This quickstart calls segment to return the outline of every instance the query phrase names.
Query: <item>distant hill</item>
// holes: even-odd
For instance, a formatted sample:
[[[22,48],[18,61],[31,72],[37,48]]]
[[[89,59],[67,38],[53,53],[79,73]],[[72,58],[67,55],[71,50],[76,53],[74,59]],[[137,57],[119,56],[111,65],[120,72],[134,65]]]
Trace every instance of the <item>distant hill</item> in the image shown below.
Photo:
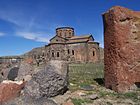
[[[40,47],[34,48],[30,51],[22,55],[22,56],[27,57],[31,57],[35,55],[38,56],[42,55],[45,50],[45,49],[44,45],[43,47]]]

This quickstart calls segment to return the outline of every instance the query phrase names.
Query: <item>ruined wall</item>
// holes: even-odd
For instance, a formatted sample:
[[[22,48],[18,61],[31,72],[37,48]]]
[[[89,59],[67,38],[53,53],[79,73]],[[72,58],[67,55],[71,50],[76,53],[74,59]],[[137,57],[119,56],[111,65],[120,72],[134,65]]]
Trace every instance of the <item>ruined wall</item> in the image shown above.
[[[86,43],[87,42],[83,43],[76,43],[66,44],[60,43],[62,44],[57,43],[55,44],[51,44],[47,46],[46,47],[46,51],[45,49],[46,55],[45,53],[47,61],[52,60],[65,60],[75,63],[82,63],[91,62],[95,62],[99,60],[99,54],[100,56],[99,49],[99,45],[95,43],[96,44],[90,43]],[[93,53],[94,51],[94,55]],[[59,56],[58,54],[59,52]]]
[[[87,50],[88,54],[88,62],[96,62],[100,60],[100,53],[99,44],[95,42],[89,42],[88,45],[88,52]]]
[[[67,60],[71,62],[85,62],[86,60],[86,47],[85,45],[87,44],[83,43],[77,43],[75,44],[52,44],[46,47],[46,50],[47,56],[45,57],[49,58],[48,61],[51,60]],[[58,54],[59,52],[59,56],[58,58]]]
[[[68,45],[67,49],[68,49],[70,53],[68,54],[69,58],[68,56],[69,59],[68,60],[72,62],[78,62],[76,63],[80,62],[82,63],[89,62],[97,62],[99,59],[99,55],[100,57],[99,52],[99,45],[95,43],[94,45],[93,42],[91,43],[84,42],[86,43],[82,43],[68,44],[67,47]],[[74,51],[74,55],[73,53]]]
[[[104,61],[105,63],[105,85],[106,87],[120,92],[122,91],[126,91],[133,88],[135,84],[135,86],[139,86],[140,84],[140,12],[134,12],[134,11],[121,7],[117,6],[112,8],[103,15],[104,27],[104,37],[105,47],[104,45],[105,57]]]
[[[74,62],[86,62],[87,60],[87,49],[86,45],[87,47],[86,43],[75,43],[71,44],[66,45],[68,46],[67,49],[68,51],[69,49],[68,59],[69,61]]]
[[[46,47],[46,55],[47,61],[52,60],[66,60],[66,56],[65,52],[66,48],[64,44],[51,44],[47,46]]]

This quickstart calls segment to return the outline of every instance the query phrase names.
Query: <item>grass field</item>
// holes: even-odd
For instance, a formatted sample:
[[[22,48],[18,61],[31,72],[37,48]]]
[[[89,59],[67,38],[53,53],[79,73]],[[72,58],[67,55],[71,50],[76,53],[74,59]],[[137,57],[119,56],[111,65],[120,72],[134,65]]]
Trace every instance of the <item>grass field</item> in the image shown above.
[[[132,102],[137,103],[133,105],[140,105],[140,90],[132,91],[124,93],[118,93],[111,90],[105,88],[104,85],[104,64],[102,63],[91,64],[93,63],[89,64],[70,64],[69,67],[69,81],[70,85],[69,86],[69,90],[73,92],[79,90],[81,90],[81,87],[86,86],[91,86],[96,87],[92,90],[87,92],[87,94],[94,94],[94,93],[99,95],[99,97],[105,100],[108,99],[112,101],[107,102],[107,105],[114,105],[111,103],[116,102],[116,103],[118,102],[119,105],[125,101],[124,104],[128,104],[127,100],[134,101]],[[85,99],[72,98],[72,103],[73,101],[74,105],[84,105],[81,103],[90,103],[90,102],[89,100]],[[90,101],[93,102],[95,101]],[[116,101],[117,99],[117,102]]]
[[[100,63],[96,64],[98,63],[92,64],[94,63],[90,63],[88,64],[70,64],[69,67],[69,81],[71,85],[70,85],[70,89],[77,89],[79,86],[84,85],[90,85],[95,84],[95,80],[98,80],[103,79],[104,75],[104,67],[103,63]]]

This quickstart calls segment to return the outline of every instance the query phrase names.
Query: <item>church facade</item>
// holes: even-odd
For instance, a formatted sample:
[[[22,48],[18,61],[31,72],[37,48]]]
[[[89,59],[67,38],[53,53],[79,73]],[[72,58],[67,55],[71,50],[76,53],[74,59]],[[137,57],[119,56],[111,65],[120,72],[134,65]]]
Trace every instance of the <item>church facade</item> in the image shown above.
[[[24,60],[24,59],[31,63],[32,62],[35,64],[39,64],[47,62],[51,60],[63,60],[68,61],[71,63],[92,63],[100,61],[100,52],[99,43],[94,41],[94,39],[92,35],[84,35],[76,36],[74,32],[74,28],[70,27],[61,27],[56,29],[56,34],[52,39],[51,37],[50,42],[49,44],[42,47],[35,48],[28,52],[20,56],[18,56],[20,57],[15,59],[18,60]],[[10,63],[12,58],[12,60],[16,58],[12,56],[10,57],[1,57],[0,59],[0,63]],[[22,59],[19,59],[20,58]]]
[[[99,43],[94,41],[94,39],[92,35],[84,35],[76,36],[74,32],[74,28],[70,27],[61,27],[56,29],[56,34],[52,39],[51,37],[50,42],[49,44],[45,46],[45,53],[46,59],[47,61],[52,60],[66,60],[70,62],[78,63],[82,63],[95,62],[99,61],[100,57],[100,54]]]

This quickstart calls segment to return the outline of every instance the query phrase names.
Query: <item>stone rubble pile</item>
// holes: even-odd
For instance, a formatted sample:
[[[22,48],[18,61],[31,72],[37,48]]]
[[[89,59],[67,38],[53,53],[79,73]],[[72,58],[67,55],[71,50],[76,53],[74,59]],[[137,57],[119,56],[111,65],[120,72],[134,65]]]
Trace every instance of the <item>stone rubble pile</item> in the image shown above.
[[[34,71],[34,69],[33,65],[31,65],[23,61],[20,65],[17,72],[18,72],[17,76],[15,77],[15,81],[7,80],[9,81],[3,81],[0,85],[0,91],[1,89],[0,96],[0,103],[3,105],[44,105],[58,105],[51,99],[48,98],[61,94],[63,94],[67,91],[68,87],[68,66],[67,62],[63,61],[54,60],[49,62],[47,63],[49,64],[42,66],[44,67],[40,67],[40,69]],[[10,75],[10,70],[8,75]],[[20,81],[22,82],[17,82]],[[13,71],[12,72],[13,74]]]

